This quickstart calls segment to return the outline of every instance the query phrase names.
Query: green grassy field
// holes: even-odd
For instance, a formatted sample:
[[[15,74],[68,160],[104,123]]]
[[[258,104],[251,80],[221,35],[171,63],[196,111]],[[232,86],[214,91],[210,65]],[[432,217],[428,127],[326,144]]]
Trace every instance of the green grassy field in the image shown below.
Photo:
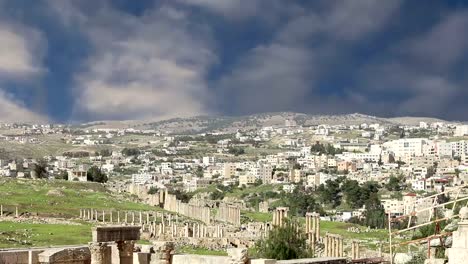
[[[176,249],[176,254],[185,254],[202,255],[221,256],[226,256],[228,255],[226,251],[218,250],[213,250],[202,248],[187,246],[183,246],[185,247],[180,247]]]
[[[103,185],[96,183],[86,183],[59,181],[35,180],[20,180],[0,179],[0,191],[1,195],[0,202],[4,207],[5,211],[13,212],[17,205],[20,213],[24,212],[28,212],[33,214],[38,213],[43,216],[65,217],[78,216],[80,208],[93,208],[99,210],[150,210],[154,211],[159,209],[151,206],[130,201],[129,196],[114,194],[108,191]]]
[[[236,189],[232,192],[230,193],[226,193],[227,198],[228,197],[235,197],[240,198],[244,195],[248,195],[249,194],[254,193],[258,194],[263,193],[270,191],[274,191],[279,189],[283,187],[282,186],[274,185],[270,185],[264,184],[266,185],[254,186],[249,186],[243,189]]]
[[[243,216],[250,220],[260,222],[265,222],[272,221],[272,213],[251,212],[249,212],[251,211],[243,211],[241,212],[242,216]]]
[[[77,225],[51,224],[18,223],[13,222],[0,222],[0,248],[17,248],[43,246],[74,245],[87,244],[91,239],[91,225],[87,224]]]

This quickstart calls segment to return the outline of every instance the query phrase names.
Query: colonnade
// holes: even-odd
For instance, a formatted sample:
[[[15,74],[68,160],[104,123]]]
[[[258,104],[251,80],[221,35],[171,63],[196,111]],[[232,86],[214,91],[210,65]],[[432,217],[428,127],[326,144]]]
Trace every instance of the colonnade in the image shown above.
[[[224,222],[230,223],[237,226],[240,226],[241,222],[241,215],[240,210],[241,209],[236,206],[229,205],[224,203],[221,203],[218,209],[217,220]]]
[[[310,212],[306,213],[306,220],[305,231],[307,235],[310,244],[311,244],[312,248],[315,248],[315,243],[319,240],[320,236],[320,215],[317,213],[308,213]]]
[[[279,227],[283,227],[285,224],[285,218],[287,218],[289,209],[288,207],[278,207],[273,213],[273,226]]]
[[[327,234],[324,238],[324,243],[325,247],[324,254],[327,257],[344,257],[343,239],[342,237],[337,235]]]
[[[354,239],[351,243],[351,259],[359,259],[360,257],[360,245],[359,241],[355,240]]]

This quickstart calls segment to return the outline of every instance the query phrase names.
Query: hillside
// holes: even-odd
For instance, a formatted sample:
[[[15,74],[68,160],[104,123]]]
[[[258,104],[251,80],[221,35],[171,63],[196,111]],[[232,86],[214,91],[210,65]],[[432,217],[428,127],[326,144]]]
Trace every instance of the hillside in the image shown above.
[[[0,189],[1,197],[0,202],[3,206],[5,211],[13,213],[17,205],[20,213],[29,213],[33,215],[38,214],[42,216],[65,217],[78,217],[80,208],[93,208],[99,210],[157,210],[157,208],[131,201],[131,197],[125,194],[114,194],[107,190],[103,185],[96,183],[87,183],[60,181],[34,180],[16,180],[0,178]]]
[[[445,121],[433,118],[401,117],[403,118],[382,118],[358,113],[341,115],[318,115],[284,112],[278,113],[267,113],[236,117],[220,116],[207,116],[171,119],[155,122],[148,122],[134,126],[138,129],[153,129],[173,134],[192,133],[221,132],[234,132],[240,129],[244,130],[255,129],[267,126],[284,126],[287,120],[291,120],[295,121],[297,125],[310,126],[323,124],[334,125],[355,125],[365,123],[371,124],[376,123],[384,125],[398,125],[419,124],[419,121],[434,122],[443,122]]]
[[[357,113],[349,114],[324,115],[316,114],[308,114],[288,112],[274,112],[272,113],[264,113],[241,116],[206,116],[184,117],[159,120],[160,119],[146,120],[131,120],[119,121],[115,120],[107,121],[98,121],[73,125],[72,129],[82,129],[86,130],[91,129],[107,128],[120,129],[132,128],[139,129],[152,129],[173,134],[189,134],[215,132],[227,132],[233,133],[240,129],[243,130],[256,129],[267,126],[284,126],[286,121],[295,121],[297,125],[310,126],[323,124],[334,125],[356,125],[364,123],[372,124],[377,123],[384,125],[418,125],[420,121],[429,123],[440,122],[447,122],[440,119],[428,117],[398,117],[386,118]]]

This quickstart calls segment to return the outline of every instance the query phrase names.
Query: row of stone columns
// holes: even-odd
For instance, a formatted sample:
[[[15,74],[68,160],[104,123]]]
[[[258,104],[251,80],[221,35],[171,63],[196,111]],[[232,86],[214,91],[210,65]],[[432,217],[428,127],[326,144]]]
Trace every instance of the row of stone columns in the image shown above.
[[[360,257],[360,245],[359,241],[353,240],[351,243],[351,259],[359,259]]]
[[[3,206],[4,205],[0,205],[0,217],[4,217],[4,213],[5,213]],[[17,218],[19,217],[19,213],[17,205],[15,208],[15,217]]]
[[[288,216],[289,207],[278,207],[273,213],[273,226],[279,227],[283,227],[285,224],[285,220]]]
[[[240,214],[241,216],[240,210],[237,206],[233,206],[225,204],[226,203],[221,203],[219,206],[218,210],[217,219],[220,221],[226,222],[235,225],[239,226],[241,223],[241,219]]]
[[[189,204],[181,201],[177,200],[175,195],[169,194],[166,192],[164,196],[164,209],[168,211],[174,212],[185,216],[191,218],[199,220],[207,224],[211,224],[211,211],[209,207]]]
[[[326,257],[344,257],[343,238],[340,236],[328,234],[324,237],[325,251],[324,253]]]
[[[133,212],[128,212],[124,211],[123,216],[120,211],[117,211],[117,215],[112,211],[108,212],[104,211],[99,211],[95,209],[80,209],[80,219],[85,220],[96,221],[106,223],[130,223],[134,225],[137,224],[143,225],[144,224],[149,224],[156,221],[160,214],[156,212],[144,212],[140,211],[136,213],[132,211]],[[161,213],[161,223],[165,224],[165,217],[164,213]],[[172,222],[172,215],[168,213],[168,221],[170,225]],[[175,216],[176,222],[178,222],[178,215]]]
[[[168,235],[170,238],[183,237],[203,238],[207,237],[218,238],[222,238],[225,236],[225,232],[223,228],[219,225],[210,227],[203,224],[197,223],[186,223],[182,226],[173,223],[168,226],[162,223],[157,224],[154,223],[150,224],[142,224],[142,231],[148,231],[154,235],[159,237]],[[169,229],[166,228],[169,227]]]
[[[317,213],[306,213],[306,220],[305,231],[308,237],[308,239],[313,249],[314,248],[316,243],[320,238],[320,215]]]

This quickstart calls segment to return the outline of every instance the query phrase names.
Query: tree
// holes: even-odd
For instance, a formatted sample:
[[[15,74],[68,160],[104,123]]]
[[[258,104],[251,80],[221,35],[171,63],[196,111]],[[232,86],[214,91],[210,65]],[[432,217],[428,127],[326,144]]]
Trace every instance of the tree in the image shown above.
[[[203,167],[199,166],[197,166],[197,168],[195,172],[196,177],[201,178],[203,178],[204,174],[204,172]]]
[[[68,172],[66,171],[60,171],[55,177],[55,179],[62,180],[68,180]]]
[[[364,214],[365,218],[363,224],[372,228],[385,228],[387,219],[383,205],[382,205],[377,193],[372,193],[365,203],[366,209],[365,213]]]
[[[188,203],[193,196],[193,193],[187,193],[182,191],[178,189],[174,189],[176,190],[170,190],[169,193],[175,195],[177,199],[185,203]]]
[[[159,189],[157,187],[153,186],[151,186],[147,193],[151,195],[154,194],[158,193]]]
[[[402,181],[401,177],[397,177],[393,175],[391,175],[388,182],[385,186],[389,191],[400,191],[402,190],[401,181]]]
[[[259,186],[263,184],[263,181],[260,179],[256,179],[253,185],[253,186],[257,187],[255,186]]]
[[[44,178],[48,178],[48,173],[46,168],[47,166],[47,162],[44,160],[42,159],[35,163],[34,162],[32,170],[34,173],[36,178],[42,179]]]
[[[436,167],[435,166],[431,166],[427,168],[427,171],[426,178],[429,178],[435,175],[436,169]]]
[[[261,240],[257,243],[258,253],[262,258],[282,260],[305,258],[312,257],[312,251],[307,250],[306,239],[306,235],[303,233],[301,228],[298,228],[298,223],[286,219],[285,227],[276,227],[268,233],[268,237],[263,240]]]
[[[316,153],[320,154],[325,153],[325,148],[322,144],[317,141],[313,146],[312,144],[311,151],[312,153]]]
[[[298,215],[303,216],[307,212],[322,212],[323,210],[322,208],[316,201],[310,190],[306,191],[303,187],[297,186],[292,193],[286,193],[283,204],[284,206],[288,206],[290,209],[290,215]]]
[[[340,182],[337,180],[327,180],[325,184],[321,184],[318,188],[319,195],[322,202],[329,204],[331,204],[333,208],[334,208],[338,207],[341,203],[341,198],[342,194],[341,193]]]
[[[87,176],[87,180],[90,181],[95,182],[104,183],[108,181],[108,177],[107,176],[101,169],[96,166],[92,166],[92,167],[88,169]]]
[[[245,154],[245,152],[244,148],[238,147],[229,147],[228,152],[230,154],[237,156]]]
[[[217,190],[215,191],[210,193],[210,199],[213,200],[220,200],[224,199],[224,195],[225,197],[224,193]]]
[[[97,153],[99,154],[99,155],[103,157],[108,157],[112,155],[112,151],[109,149],[103,149]]]
[[[122,154],[125,156],[136,156],[140,154],[140,150],[135,148],[125,148],[122,150]]]

